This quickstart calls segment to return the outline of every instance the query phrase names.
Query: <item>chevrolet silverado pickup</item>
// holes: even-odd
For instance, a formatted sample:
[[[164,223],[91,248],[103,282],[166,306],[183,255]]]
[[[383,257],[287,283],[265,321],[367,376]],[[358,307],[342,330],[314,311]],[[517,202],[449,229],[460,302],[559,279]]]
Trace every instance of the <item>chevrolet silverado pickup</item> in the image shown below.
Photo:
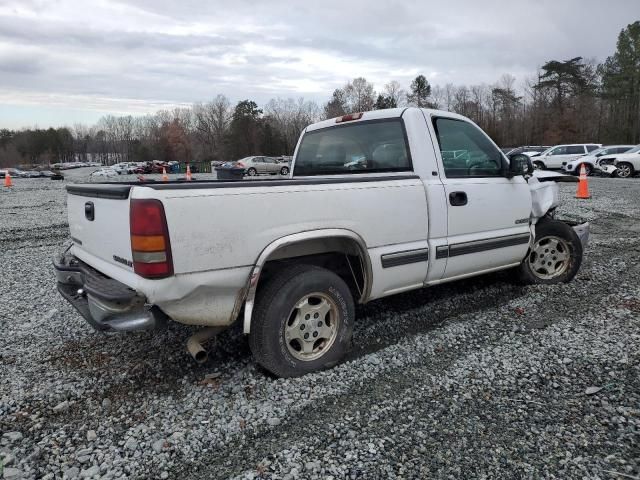
[[[349,349],[354,322],[354,304],[420,288],[510,268],[522,282],[548,284],[571,281],[579,269],[589,232],[589,224],[569,224],[554,218],[560,174],[535,171],[528,156],[516,155],[508,159],[482,130],[464,116],[435,110],[407,108],[351,114],[310,125],[302,132],[295,151],[289,178],[264,180],[76,184],[67,186],[71,246],[53,260],[60,292],[96,330],[127,331],[156,328],[170,321],[203,327],[186,344],[197,361],[206,361],[205,341],[238,319],[249,338],[250,347],[257,362],[277,376],[294,376],[336,365]]]

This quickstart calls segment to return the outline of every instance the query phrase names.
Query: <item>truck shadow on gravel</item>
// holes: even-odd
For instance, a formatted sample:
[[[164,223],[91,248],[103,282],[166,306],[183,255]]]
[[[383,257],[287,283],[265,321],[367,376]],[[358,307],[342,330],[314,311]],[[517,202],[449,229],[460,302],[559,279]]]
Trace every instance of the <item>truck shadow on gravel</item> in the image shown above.
[[[173,323],[163,332],[118,333],[106,334],[97,332],[85,338],[69,340],[49,351],[44,361],[54,367],[80,376],[101,378],[100,386],[93,394],[123,400],[140,391],[150,394],[175,394],[182,380],[195,382],[205,374],[215,370],[223,372],[253,364],[247,338],[242,332],[241,321],[236,324],[209,343],[210,354],[208,361],[201,365],[194,362],[186,352],[185,341],[196,329]],[[493,307],[497,308],[523,295],[525,288],[511,282],[511,272],[500,272],[477,278],[418,290],[375,301],[357,307],[352,349],[344,361],[353,360],[396,343],[404,338],[436,329],[448,319]]]
[[[525,287],[514,282],[514,273],[509,271],[494,273],[479,277],[417,290],[374,301],[357,307],[353,347],[348,359],[354,359],[398,342],[404,338],[436,329],[449,319],[489,308],[498,308],[525,294]]]

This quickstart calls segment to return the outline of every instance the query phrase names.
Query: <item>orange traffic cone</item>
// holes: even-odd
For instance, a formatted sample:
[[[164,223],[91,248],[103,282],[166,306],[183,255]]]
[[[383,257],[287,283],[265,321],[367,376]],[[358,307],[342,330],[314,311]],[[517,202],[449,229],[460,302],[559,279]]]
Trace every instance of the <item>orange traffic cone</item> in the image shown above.
[[[187,163],[186,172],[186,179],[187,181],[191,181],[192,179],[190,168],[190,167]]]
[[[581,166],[578,185],[576,193],[576,198],[581,199],[589,199],[590,197],[588,187],[588,183],[585,166],[583,163]]]
[[[11,177],[8,171],[5,173],[4,186],[7,187],[12,187],[12,182]]]
[[[162,174],[162,181],[167,182],[169,179],[167,174],[166,171],[165,167],[163,167]]]

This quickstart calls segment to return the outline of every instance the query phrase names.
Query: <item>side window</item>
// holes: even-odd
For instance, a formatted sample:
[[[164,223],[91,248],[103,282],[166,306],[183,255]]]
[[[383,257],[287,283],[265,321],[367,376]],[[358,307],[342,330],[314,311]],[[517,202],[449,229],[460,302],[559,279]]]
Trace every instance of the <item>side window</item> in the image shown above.
[[[567,152],[567,147],[563,146],[556,148],[550,152],[550,155],[554,156],[557,155],[565,155]]]
[[[598,145],[588,145],[586,146],[587,152],[591,152],[600,148]]]
[[[366,121],[320,129],[306,133],[302,139],[294,167],[294,175],[316,175],[411,171],[412,165],[401,119],[395,118],[381,121]]]
[[[584,154],[585,152],[584,146],[580,145],[576,146],[570,146],[566,147],[566,153],[571,155],[580,154]]]
[[[472,124],[465,121],[446,118],[435,118],[434,125],[440,149],[446,177],[452,178],[475,177],[502,177],[506,163],[500,151],[496,148],[482,131]]]

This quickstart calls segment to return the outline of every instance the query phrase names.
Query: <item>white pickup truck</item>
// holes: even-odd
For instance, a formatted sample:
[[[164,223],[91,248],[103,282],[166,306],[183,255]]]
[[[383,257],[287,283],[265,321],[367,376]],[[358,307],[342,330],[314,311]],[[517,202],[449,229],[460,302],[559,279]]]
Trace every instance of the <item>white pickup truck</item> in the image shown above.
[[[290,179],[260,180],[81,184],[68,186],[68,213],[72,245],[54,260],[59,290],[96,329],[123,331],[156,328],[168,320],[204,327],[187,344],[196,361],[206,360],[204,341],[240,318],[256,361],[278,376],[294,376],[335,365],[349,349],[354,321],[354,305],[402,292],[504,269],[513,269],[525,283],[569,282],[578,271],[589,232],[589,224],[576,225],[553,219],[558,200],[557,174],[542,171],[537,178],[528,156],[516,155],[509,160],[482,130],[465,117],[447,112],[414,108],[384,110],[348,115],[307,126],[297,143]]]

